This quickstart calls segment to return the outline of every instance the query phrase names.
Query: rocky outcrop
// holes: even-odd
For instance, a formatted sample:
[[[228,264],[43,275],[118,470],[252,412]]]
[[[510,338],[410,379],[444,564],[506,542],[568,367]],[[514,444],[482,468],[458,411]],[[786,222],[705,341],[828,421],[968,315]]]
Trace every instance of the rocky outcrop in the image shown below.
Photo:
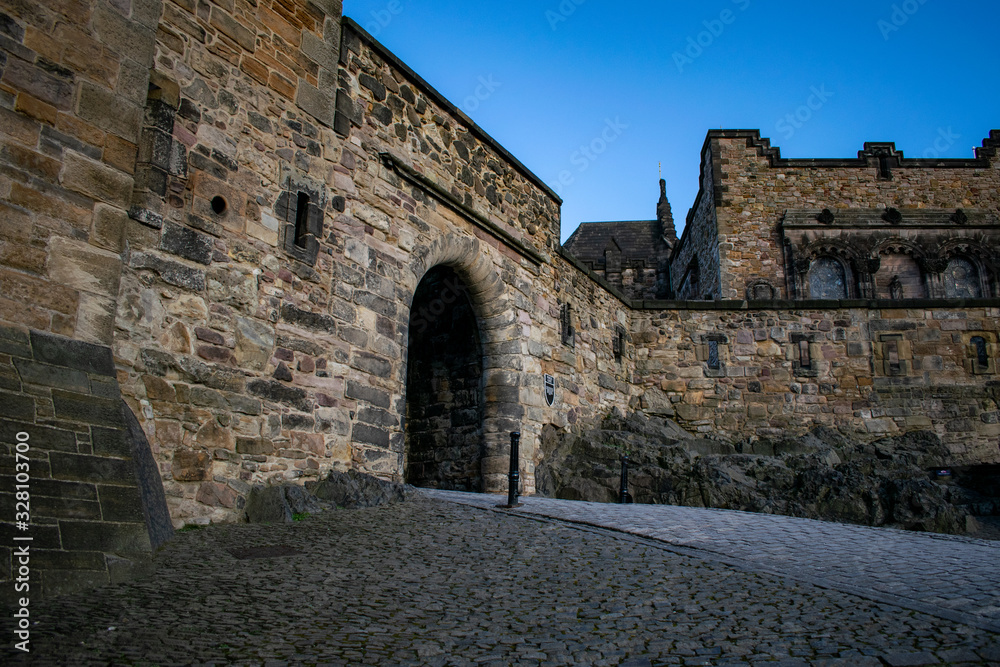
[[[350,509],[364,508],[405,501],[409,498],[411,488],[398,483],[394,483],[351,470],[347,472],[331,471],[324,480],[314,483],[307,483],[307,489],[318,499],[334,504],[338,507]]]
[[[1000,504],[970,489],[933,478],[933,470],[947,462],[947,450],[932,432],[915,432],[865,443],[852,440],[829,428],[819,427],[801,437],[734,442],[695,438],[668,419],[637,412],[626,417],[617,412],[606,418],[597,430],[566,432],[547,427],[540,438],[543,460],[535,473],[540,494],[552,497],[603,502],[618,501],[622,454],[629,455],[629,490],[636,502],[723,508],[946,533],[963,533],[975,526],[969,507],[1000,509]]]
[[[290,483],[280,485],[268,486],[261,485],[253,487],[249,493],[244,511],[246,520],[251,523],[283,523],[292,521],[295,515],[311,514],[319,512],[326,508],[301,486]]]
[[[373,476],[354,471],[344,472],[331,471],[326,478],[318,482],[307,483],[305,487],[292,483],[269,486],[260,485],[253,487],[247,497],[244,516],[249,523],[278,523],[291,522],[296,515],[306,515],[339,508],[355,509],[405,501],[410,495],[409,487],[379,479]]]

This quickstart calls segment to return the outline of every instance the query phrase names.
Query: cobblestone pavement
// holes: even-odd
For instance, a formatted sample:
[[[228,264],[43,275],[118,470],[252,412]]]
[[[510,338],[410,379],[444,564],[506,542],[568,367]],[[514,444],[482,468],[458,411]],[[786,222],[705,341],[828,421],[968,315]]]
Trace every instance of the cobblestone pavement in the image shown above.
[[[882,528],[875,528],[784,516],[722,510],[661,505],[624,505],[563,501],[538,497],[525,497],[518,511],[614,529],[674,545],[721,555],[736,564],[886,601],[1000,632],[1000,542]],[[506,502],[506,497],[427,490],[433,497],[486,507]]]
[[[479,508],[424,497],[408,503],[367,510],[337,510],[285,526],[228,525],[180,533],[157,554],[158,572],[152,579],[32,604],[32,654],[16,654],[5,641],[0,664],[135,665],[215,664],[456,665],[724,665],[729,664],[844,665],[1000,664],[1000,635],[973,626],[781,576],[727,564],[705,550],[688,556],[661,542],[548,518]],[[238,560],[229,552],[279,545],[300,553]],[[4,614],[3,635],[11,638],[10,614]]]

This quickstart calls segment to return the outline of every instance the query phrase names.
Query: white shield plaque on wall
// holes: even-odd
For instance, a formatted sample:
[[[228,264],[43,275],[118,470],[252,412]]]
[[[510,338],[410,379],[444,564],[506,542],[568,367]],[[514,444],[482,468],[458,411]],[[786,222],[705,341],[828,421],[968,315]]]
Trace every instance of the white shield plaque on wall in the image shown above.
[[[553,406],[555,395],[555,386],[554,377],[548,374],[544,374],[544,381],[545,399],[548,406]]]

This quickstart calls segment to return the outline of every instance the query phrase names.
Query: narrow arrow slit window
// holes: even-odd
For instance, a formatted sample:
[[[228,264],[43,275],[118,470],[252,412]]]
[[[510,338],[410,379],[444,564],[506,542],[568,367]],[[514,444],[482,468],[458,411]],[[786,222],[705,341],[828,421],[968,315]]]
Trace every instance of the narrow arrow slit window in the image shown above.
[[[300,191],[297,196],[297,201],[295,225],[294,238],[294,244],[301,248],[305,248],[307,244],[309,209],[310,198],[308,194]]]

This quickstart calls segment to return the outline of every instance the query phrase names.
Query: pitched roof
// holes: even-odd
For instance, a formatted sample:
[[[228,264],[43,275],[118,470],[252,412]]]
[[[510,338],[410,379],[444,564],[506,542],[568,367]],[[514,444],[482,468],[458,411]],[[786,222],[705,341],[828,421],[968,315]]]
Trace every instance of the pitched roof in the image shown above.
[[[564,249],[581,261],[603,265],[605,260],[605,249],[614,241],[622,251],[622,262],[646,261],[647,265],[656,266],[657,257],[663,250],[663,241],[659,238],[657,221],[612,221],[582,223],[563,245]]]

